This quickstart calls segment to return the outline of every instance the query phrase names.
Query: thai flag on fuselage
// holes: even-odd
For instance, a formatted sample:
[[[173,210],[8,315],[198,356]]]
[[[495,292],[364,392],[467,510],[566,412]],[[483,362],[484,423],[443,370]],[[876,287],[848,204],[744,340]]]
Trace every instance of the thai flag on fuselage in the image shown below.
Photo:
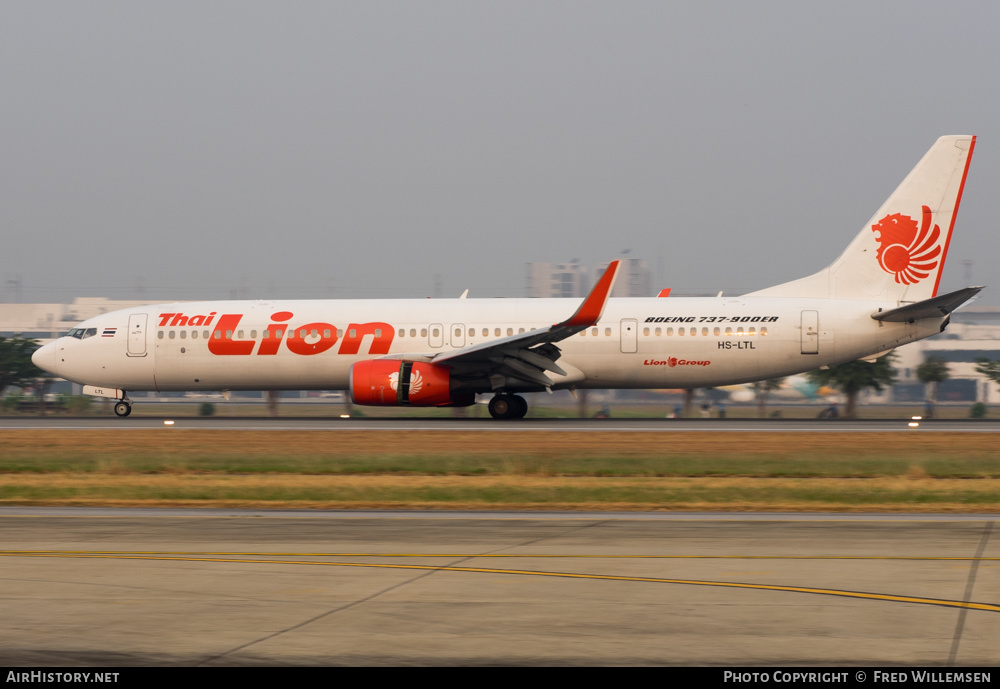
[[[117,328],[105,328],[102,333],[102,337],[111,337],[115,336]]]

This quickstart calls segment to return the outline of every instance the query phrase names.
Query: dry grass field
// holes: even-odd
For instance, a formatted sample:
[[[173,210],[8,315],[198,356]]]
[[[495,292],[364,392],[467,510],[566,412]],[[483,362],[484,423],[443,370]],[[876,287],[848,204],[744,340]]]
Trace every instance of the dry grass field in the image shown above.
[[[0,431],[0,504],[47,505],[242,506],[260,508],[391,508],[615,510],[686,510],[1000,512],[1000,457],[996,435],[985,433],[598,433],[378,431],[227,431],[166,429],[127,431]]]

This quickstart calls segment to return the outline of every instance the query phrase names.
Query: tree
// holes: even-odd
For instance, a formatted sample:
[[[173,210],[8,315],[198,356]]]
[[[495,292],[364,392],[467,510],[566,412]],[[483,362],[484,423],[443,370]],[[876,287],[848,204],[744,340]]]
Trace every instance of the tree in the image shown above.
[[[768,398],[773,391],[780,389],[785,379],[783,378],[774,378],[751,383],[750,385],[754,392],[757,403],[758,411],[758,415],[761,419],[766,417],[766,407]]]
[[[892,366],[893,354],[889,354],[877,359],[872,363],[864,360],[859,360],[816,370],[808,373],[810,380],[819,385],[826,385],[840,390],[846,397],[845,418],[856,418],[856,403],[858,394],[865,389],[882,390],[884,386],[890,385],[895,381],[896,371]]]
[[[31,363],[31,356],[39,346],[34,340],[16,337],[12,338],[0,337],[0,396],[8,386],[24,387],[45,374]]]
[[[977,358],[975,368],[976,372],[984,375],[992,381],[1000,386],[1000,362],[986,358]],[[986,394],[983,399],[987,399]]]
[[[987,358],[977,358],[975,368],[976,372],[984,375],[994,382],[1000,384],[1000,361],[991,360]]]
[[[927,356],[922,364],[916,368],[916,376],[926,387],[925,397],[927,404],[927,417],[934,417],[934,407],[937,397],[938,384],[950,378],[950,373],[948,365],[942,358],[934,356]]]

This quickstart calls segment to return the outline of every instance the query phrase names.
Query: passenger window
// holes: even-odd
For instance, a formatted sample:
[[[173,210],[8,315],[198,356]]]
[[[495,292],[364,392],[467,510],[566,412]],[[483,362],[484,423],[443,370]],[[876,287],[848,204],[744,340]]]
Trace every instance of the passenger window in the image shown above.
[[[519,334],[523,334],[525,331],[525,329],[523,328],[519,328],[518,332]]]
[[[591,332],[592,336],[595,336],[595,338],[598,334],[598,328],[594,327]]]
[[[754,336],[756,335],[756,331],[755,327],[750,327],[748,333],[750,336]]]
[[[221,331],[219,330],[215,330],[214,333],[214,338],[217,339],[221,339]]]
[[[191,333],[192,340],[193,339],[198,339],[198,331],[194,330]]]
[[[237,335],[239,339],[243,339],[244,337],[244,332],[243,330],[239,330],[237,334]]]
[[[684,336],[685,334],[685,329],[683,328],[678,328],[678,335],[680,336]]]
[[[355,339],[357,335],[356,331],[357,330],[353,328],[349,330],[349,336],[351,339]]]
[[[765,336],[768,334],[767,329],[766,327],[761,327],[760,334],[761,336]]]
[[[501,329],[499,328],[495,328],[495,337],[500,337],[501,335]]]
[[[179,331],[180,339],[186,339],[187,331]]]
[[[655,328],[655,335],[658,337],[662,335],[662,330],[660,327],[656,327],[658,328]]]
[[[329,329],[324,329],[323,334],[323,338],[328,340],[331,336],[331,330]],[[400,330],[400,334],[402,335],[403,331],[404,330]]]
[[[609,327],[608,326],[605,330],[605,336],[611,336],[611,328]]]
[[[405,335],[405,329],[400,328],[398,331],[398,336],[402,339]],[[326,330],[323,332],[328,333],[324,336],[328,337],[329,330]]]
[[[416,329],[411,329],[410,332],[410,337],[416,337]]]
[[[428,329],[424,328],[422,329],[421,330],[421,337],[426,337],[427,335],[427,330]]]
[[[169,331],[169,332],[168,336],[170,340],[175,339],[175,331]]]
[[[462,332],[460,328],[456,328],[454,332],[454,337],[457,338],[461,338],[462,334]],[[470,337],[472,334],[470,330],[470,332]]]
[[[743,336],[744,334],[744,330],[742,326],[738,326],[737,329],[737,336]]]
[[[668,327],[666,330],[666,335],[669,336],[673,336],[673,329],[672,327]]]
[[[707,327],[703,327],[702,330],[702,335],[704,336],[708,336],[709,332],[708,328]]]
[[[643,335],[645,336],[649,336],[650,332],[650,329],[647,327],[646,326],[643,330]]]
[[[432,337],[436,337],[435,338],[440,336],[440,332],[438,328],[433,328],[432,331]]]
[[[163,339],[164,337],[164,331],[160,330],[157,334],[158,339]]]
[[[512,336],[513,334],[513,328],[508,328],[507,330],[507,334],[508,336]]]
[[[483,328],[482,331],[482,336],[484,337],[488,337],[488,328]]]
[[[732,336],[732,328],[727,326],[725,330],[725,335],[728,336]]]
[[[719,336],[721,333],[721,331],[719,327],[715,327],[713,332],[715,336]]]
[[[225,339],[232,339],[233,331],[231,330],[227,330],[225,334]]]

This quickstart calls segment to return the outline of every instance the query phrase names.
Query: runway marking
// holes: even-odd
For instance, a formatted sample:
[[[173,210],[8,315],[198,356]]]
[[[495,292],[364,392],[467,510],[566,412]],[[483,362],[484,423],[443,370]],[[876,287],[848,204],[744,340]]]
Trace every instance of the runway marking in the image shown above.
[[[940,599],[821,588],[704,580],[693,580],[651,577],[643,577],[506,569],[448,566],[337,562],[323,562],[303,560],[239,559],[215,557],[187,557],[147,553],[105,553],[98,551],[0,551],[0,556],[15,557],[38,557],[205,562],[252,564],[277,564],[373,568],[497,574],[543,577],[687,585],[800,593],[889,602],[897,602],[1000,613],[1000,605]],[[735,559],[743,556],[730,556]],[[432,557],[425,554],[420,557]]]

